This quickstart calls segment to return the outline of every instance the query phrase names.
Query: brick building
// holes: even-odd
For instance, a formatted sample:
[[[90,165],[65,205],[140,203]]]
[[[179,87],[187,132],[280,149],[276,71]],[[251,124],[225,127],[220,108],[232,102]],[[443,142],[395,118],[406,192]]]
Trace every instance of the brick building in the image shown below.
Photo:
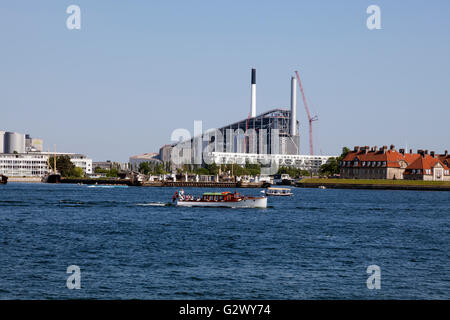
[[[450,181],[450,177],[448,163],[450,162],[450,158],[447,152],[442,155],[437,155],[432,151],[429,155],[427,150],[418,150],[417,154],[411,151],[407,154],[403,148],[397,151],[392,144],[389,149],[386,145],[381,148],[365,146],[363,147],[355,147],[353,151],[350,151],[341,163],[341,178],[354,179],[397,179]]]

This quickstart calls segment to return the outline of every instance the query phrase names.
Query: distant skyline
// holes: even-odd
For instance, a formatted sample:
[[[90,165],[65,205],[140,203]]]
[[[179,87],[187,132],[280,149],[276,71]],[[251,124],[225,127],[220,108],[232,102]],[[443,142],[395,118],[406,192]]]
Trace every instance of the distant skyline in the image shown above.
[[[257,68],[256,114],[275,108],[289,108],[291,76],[299,70],[312,113],[318,115],[320,121],[314,122],[315,150],[317,154],[339,154],[343,146],[365,145],[378,146],[394,144],[397,148],[428,149],[441,153],[450,147],[450,18],[450,1],[443,1],[310,1],[149,1],[143,2],[73,1],[28,1],[0,3],[0,93],[0,130],[22,132],[43,139],[45,149],[86,154],[95,161],[128,161],[129,156],[158,151],[160,146],[169,143],[172,131],[183,127],[193,133],[194,120],[203,120],[203,129],[218,127],[247,118],[250,111],[250,68]],[[308,154],[308,123],[299,91],[296,113],[300,122],[301,154]],[[66,8],[73,3],[81,8],[81,30],[68,30]],[[368,30],[366,8],[373,3],[381,8],[381,30]]]

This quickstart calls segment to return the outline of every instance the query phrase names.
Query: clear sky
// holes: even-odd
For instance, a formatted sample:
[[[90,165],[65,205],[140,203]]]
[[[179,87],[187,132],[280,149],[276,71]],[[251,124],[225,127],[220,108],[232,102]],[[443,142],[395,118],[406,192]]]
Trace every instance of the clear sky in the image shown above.
[[[450,1],[363,1],[249,1],[127,1],[44,0],[38,1],[0,1],[0,130],[28,133],[37,138],[43,138],[46,150],[56,144],[59,151],[84,153],[96,160],[127,161],[130,155],[158,151],[160,146],[169,142],[172,131],[177,128],[185,128],[193,132],[193,120],[203,120],[204,130],[247,118],[250,107],[250,68],[257,68],[257,114],[275,107],[289,107],[291,77],[296,69],[300,71],[305,91],[313,113],[318,115],[319,121],[314,123],[316,151],[323,154],[338,154],[343,146],[394,144],[398,147],[421,148],[442,152],[450,146]],[[299,94],[298,105],[302,153],[309,152],[306,115]],[[81,30],[68,30],[66,9],[71,3],[81,7]],[[368,30],[366,9],[371,3],[381,7],[381,30]]]

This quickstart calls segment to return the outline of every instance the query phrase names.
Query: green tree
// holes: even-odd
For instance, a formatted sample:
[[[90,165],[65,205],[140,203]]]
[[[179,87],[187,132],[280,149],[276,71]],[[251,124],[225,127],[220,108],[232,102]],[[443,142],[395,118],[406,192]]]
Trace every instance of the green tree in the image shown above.
[[[61,155],[63,156],[57,156],[56,159],[56,168],[62,177],[68,177],[71,175],[72,171],[75,167],[75,165],[71,162],[70,157],[66,155]],[[54,156],[53,156],[49,158],[49,164],[51,169],[54,170]]]
[[[341,155],[338,157],[333,157],[329,158],[327,162],[321,166],[319,170],[319,174],[328,176],[341,173],[340,172],[340,167],[343,160],[350,151],[351,150],[347,147],[343,147],[342,150]]]
[[[220,169],[218,165],[214,163],[211,164],[207,165],[206,164],[206,169],[207,169],[210,175],[217,175],[219,173],[219,169]]]
[[[143,162],[139,164],[139,168],[138,171],[143,174],[148,175],[152,171],[148,162]]]
[[[113,168],[107,172],[106,175],[106,176],[111,178],[114,177],[118,177],[118,169],[114,168]]]
[[[330,176],[336,174],[338,174],[340,171],[340,167],[337,158],[333,157],[332,157],[328,159],[326,163],[320,166],[319,170],[319,174],[321,175]]]
[[[201,167],[195,170],[195,174],[200,175],[209,175],[209,170],[205,168]]]
[[[70,175],[71,177],[78,178],[82,178],[84,175],[83,169],[79,167],[75,167],[71,170]]]
[[[235,164],[234,166],[233,164],[233,172],[234,176],[240,176],[249,175],[249,171],[244,167],[240,165]]]
[[[164,168],[164,165],[162,164],[158,164],[154,166],[153,173],[157,175],[163,174],[167,173],[166,172]]]
[[[260,174],[261,172],[261,168],[259,164],[251,164],[247,162],[246,161],[245,168],[249,175],[255,176]]]
[[[339,166],[340,166],[342,161],[347,155],[350,151],[351,150],[347,147],[343,147],[342,150],[341,154],[337,159]]]
[[[283,167],[280,167],[277,173],[278,174],[287,174],[291,177],[293,178],[297,178],[303,176],[309,176],[310,174],[311,173],[307,170],[301,169],[300,168],[281,166]]]

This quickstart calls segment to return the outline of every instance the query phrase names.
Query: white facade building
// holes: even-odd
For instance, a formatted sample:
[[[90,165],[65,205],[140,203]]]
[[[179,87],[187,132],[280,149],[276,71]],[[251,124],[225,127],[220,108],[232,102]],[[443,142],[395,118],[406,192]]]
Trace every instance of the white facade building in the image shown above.
[[[326,163],[328,159],[335,156],[307,155],[299,155],[277,154],[263,154],[241,153],[213,152],[208,156],[212,157],[213,162],[217,164],[238,164],[243,165],[247,162],[252,164],[261,163],[269,164],[273,163],[280,167],[284,166],[289,167],[293,167],[305,170],[316,172],[319,170],[320,166]]]
[[[0,174],[10,177],[43,177],[49,172],[48,163],[48,159],[55,154],[54,153],[44,152],[32,152],[28,153],[8,154],[0,154]],[[81,154],[65,153],[56,153],[56,156],[66,155],[69,156],[73,164],[78,167],[82,168],[85,174],[92,174],[92,160]]]

